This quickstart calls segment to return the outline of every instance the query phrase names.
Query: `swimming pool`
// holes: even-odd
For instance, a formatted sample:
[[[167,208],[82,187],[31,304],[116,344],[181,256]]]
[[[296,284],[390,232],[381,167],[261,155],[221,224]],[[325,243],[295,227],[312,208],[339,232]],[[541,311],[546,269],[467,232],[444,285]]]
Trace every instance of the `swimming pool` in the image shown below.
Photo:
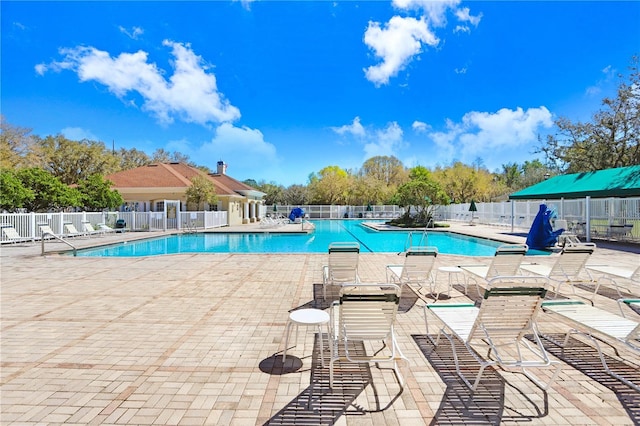
[[[361,244],[361,253],[373,252],[378,253],[390,252],[395,253],[404,251],[407,243],[410,231],[377,231],[365,226],[359,220],[323,220],[311,222],[316,226],[315,232],[308,234],[296,234],[272,232],[266,233],[209,233],[181,234],[121,243],[89,249],[78,250],[77,256],[92,257],[136,257],[188,253],[326,253],[330,243],[338,241],[355,241]],[[503,243],[496,241],[446,232],[427,232],[427,245],[436,246],[441,254],[455,254],[473,256],[490,256],[494,254],[497,247]],[[413,232],[413,245],[419,244],[423,232]]]

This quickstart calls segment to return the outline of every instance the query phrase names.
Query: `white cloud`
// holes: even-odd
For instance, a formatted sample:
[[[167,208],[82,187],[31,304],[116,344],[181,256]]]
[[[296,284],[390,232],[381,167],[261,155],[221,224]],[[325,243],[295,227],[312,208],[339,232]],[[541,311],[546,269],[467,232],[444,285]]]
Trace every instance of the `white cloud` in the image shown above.
[[[97,141],[100,139],[90,131],[79,127],[67,127],[63,129],[62,128],[61,132],[66,138],[72,140],[77,141],[86,140]]]
[[[364,69],[366,78],[377,86],[388,83],[390,78],[405,68],[415,55],[421,53],[423,43],[435,47],[440,41],[428,27],[425,19],[405,18],[394,15],[383,29],[378,22],[370,22],[364,36],[364,43],[375,52],[375,56],[382,59],[382,63]]]
[[[376,156],[387,156],[396,155],[396,151],[404,146],[403,135],[403,131],[396,121],[388,124],[386,128],[376,131],[373,139],[364,145],[365,156],[364,160]]]
[[[119,26],[119,30],[130,38],[136,40],[145,32],[142,28],[135,26],[130,29],[132,30],[129,30],[122,26]]]
[[[592,97],[599,96],[603,92],[603,88],[611,84],[616,74],[616,71],[610,64],[603,69],[601,71],[604,76],[593,85],[588,87],[585,92],[587,96]]]
[[[476,16],[470,15],[470,9],[466,7],[455,10],[455,14],[460,22],[468,22],[476,27],[477,27],[482,18],[482,13]]]
[[[477,156],[488,158],[497,157],[501,152],[533,146],[537,141],[537,136],[541,129],[547,129],[553,126],[552,115],[546,107],[542,106],[538,108],[530,108],[525,111],[520,107],[515,110],[504,108],[494,113],[472,111],[464,115],[461,122],[457,123],[447,120],[446,131],[429,133],[430,139],[438,146],[440,158],[450,158],[454,157],[466,162],[473,161]]]
[[[383,26],[378,22],[370,22],[364,36],[364,42],[373,52],[376,58],[380,59],[381,63],[365,68],[365,77],[377,87],[389,83],[389,79],[405,69],[414,57],[422,53],[423,44],[433,47],[440,45],[440,40],[433,28],[445,27],[447,23],[447,11],[452,10],[455,16],[462,24],[455,27],[454,32],[468,32],[472,31],[467,23],[477,27],[483,15],[471,16],[469,8],[457,8],[461,0],[391,0],[394,6],[404,12],[417,11],[421,15],[418,19],[411,17],[394,16]]]
[[[349,134],[360,137],[364,137],[366,135],[366,131],[360,122],[360,117],[356,116],[351,125],[345,125],[338,127],[330,127],[333,131],[341,135]]]
[[[224,123],[217,127],[215,134],[211,141],[204,144],[194,151],[194,156],[199,162],[215,164],[220,158],[238,170],[253,168],[257,170],[273,166],[279,161],[277,156],[276,147],[272,144],[264,140],[264,136],[261,131],[244,126],[236,127],[229,123]]]
[[[91,47],[80,47],[61,49],[62,61],[36,65],[35,70],[41,75],[50,70],[54,71],[71,70],[77,73],[81,82],[95,81],[107,86],[110,91],[121,98],[131,93],[138,93],[143,99],[142,109],[151,113],[162,123],[171,123],[176,118],[186,122],[194,122],[200,124],[230,122],[240,118],[240,111],[229,103],[218,90],[215,75],[209,71],[209,66],[203,63],[203,59],[192,51],[189,44],[183,44],[165,40],[162,45],[172,48],[174,74],[167,81],[164,76],[165,72],[157,67],[155,63],[148,63],[148,54],[143,51],[132,53],[122,53],[114,58],[107,52]],[[128,103],[132,101],[123,99]]]
[[[243,8],[248,11],[251,9],[251,3],[252,3],[256,0],[233,0],[234,2],[239,1],[241,2]]]
[[[452,9],[460,3],[460,0],[442,0],[438,1],[426,0],[393,0],[392,2],[395,7],[406,10],[416,10],[423,11],[426,17],[433,26],[440,27],[446,25],[446,14],[448,9]]]
[[[412,128],[415,132],[420,133],[425,132],[430,129],[430,126],[426,123],[417,120],[412,123]]]
[[[454,71],[457,74],[466,74],[467,70],[467,68],[465,67],[461,68],[455,68]]]

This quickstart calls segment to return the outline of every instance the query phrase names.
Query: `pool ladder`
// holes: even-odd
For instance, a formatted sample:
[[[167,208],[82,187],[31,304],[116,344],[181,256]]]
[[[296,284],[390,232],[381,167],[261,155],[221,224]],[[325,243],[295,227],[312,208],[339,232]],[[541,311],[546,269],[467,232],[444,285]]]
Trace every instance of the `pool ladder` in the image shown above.
[[[399,253],[399,254],[407,252],[411,247],[413,247],[414,232],[410,231],[407,236],[405,243],[403,252]],[[419,241],[418,246],[427,246],[428,244],[428,236],[426,228],[423,230]]]

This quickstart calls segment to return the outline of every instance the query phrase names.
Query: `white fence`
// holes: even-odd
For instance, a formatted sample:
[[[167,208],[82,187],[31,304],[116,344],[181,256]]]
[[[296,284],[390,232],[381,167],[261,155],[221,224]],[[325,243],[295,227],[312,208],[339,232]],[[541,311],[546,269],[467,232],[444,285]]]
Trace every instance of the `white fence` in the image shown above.
[[[555,211],[557,218],[567,221],[570,231],[588,241],[595,238],[615,239],[640,240],[640,197],[612,198],[535,201],[513,201],[497,203],[476,203],[477,212],[469,212],[470,203],[445,206],[439,207],[436,211],[436,220],[469,222],[473,219],[474,223],[507,228],[511,231],[528,231],[539,210],[541,204],[546,204],[549,209]]]
[[[82,232],[84,228],[84,223],[90,223],[96,230],[101,223],[115,229],[117,220],[124,220],[126,224],[125,229],[133,231],[143,231],[208,229],[227,225],[227,212],[219,211],[182,212],[177,211],[172,218],[163,212],[77,212],[69,213],[65,212],[55,213],[0,213],[0,226],[13,226],[22,237],[33,239],[41,239],[42,235],[39,224],[49,225],[54,233],[64,236],[65,230],[65,224],[73,224],[78,231]],[[1,243],[9,242],[3,232]]]

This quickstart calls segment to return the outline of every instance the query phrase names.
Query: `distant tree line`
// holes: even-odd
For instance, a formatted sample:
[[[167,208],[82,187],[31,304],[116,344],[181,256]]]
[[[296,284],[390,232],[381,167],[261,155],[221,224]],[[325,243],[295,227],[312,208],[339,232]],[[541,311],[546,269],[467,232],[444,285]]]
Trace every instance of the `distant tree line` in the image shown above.
[[[341,205],[394,204],[409,207],[423,219],[429,218],[432,205],[439,204],[506,200],[510,193],[532,185],[557,174],[584,172],[640,164],[640,119],[638,113],[640,102],[640,79],[638,56],[631,59],[630,73],[626,78],[621,75],[616,97],[603,99],[602,108],[593,115],[591,121],[584,123],[561,117],[554,121],[558,132],[541,141],[534,153],[543,154],[543,162],[537,159],[520,163],[504,163],[500,170],[488,171],[480,158],[470,165],[454,160],[449,164],[428,169],[422,166],[407,168],[395,156],[377,156],[367,159],[359,169],[347,170],[333,164],[310,174],[306,185],[293,185],[286,187],[275,182],[249,179],[245,183],[265,193],[265,204],[303,205],[308,204]],[[122,197],[104,177],[109,174],[154,163],[182,162],[210,173],[209,169],[194,163],[184,154],[157,149],[151,156],[136,149],[109,150],[103,142],[88,140],[72,141],[61,135],[41,137],[32,134],[30,129],[14,126],[0,116],[0,210],[52,211],[73,208],[89,210],[115,209],[122,204]],[[187,192],[188,203],[197,207],[215,201],[214,187],[196,179]]]

